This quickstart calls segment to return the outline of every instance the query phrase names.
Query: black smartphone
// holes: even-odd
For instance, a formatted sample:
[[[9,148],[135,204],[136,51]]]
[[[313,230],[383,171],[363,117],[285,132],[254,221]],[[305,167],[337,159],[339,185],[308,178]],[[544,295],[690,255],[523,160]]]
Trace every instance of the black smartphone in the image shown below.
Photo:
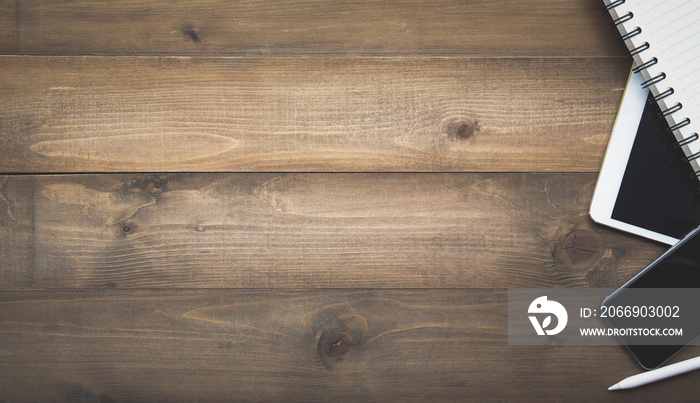
[[[644,307],[646,313],[648,305],[658,306],[647,301],[630,300],[629,295],[640,295],[625,291],[633,289],[684,289],[685,294],[689,292],[700,299],[700,228],[698,226],[660,257],[605,300],[602,305],[601,311],[611,312],[611,308],[622,306],[631,306]],[[646,369],[653,369],[659,367],[700,335],[700,327],[693,325],[686,328],[682,338],[684,344],[670,345],[641,345],[628,343],[625,337],[621,337],[629,350],[642,367]],[[694,317],[698,319],[693,322],[700,322],[700,312],[691,312],[700,309],[700,305],[690,307],[690,313],[686,306],[682,308],[686,323]],[[620,315],[607,315],[606,319],[613,328],[621,328],[625,318]],[[676,307],[667,310],[668,315],[679,315]]]

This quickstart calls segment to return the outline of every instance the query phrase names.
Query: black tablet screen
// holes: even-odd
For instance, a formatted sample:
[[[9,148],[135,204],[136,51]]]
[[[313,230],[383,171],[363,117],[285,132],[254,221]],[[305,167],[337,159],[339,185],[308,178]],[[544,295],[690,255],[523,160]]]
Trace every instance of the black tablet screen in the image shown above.
[[[613,210],[612,218],[678,239],[700,224],[700,181],[694,176],[688,161],[683,161],[684,153],[678,146],[673,135],[664,130],[668,127],[664,118],[658,116],[659,108],[655,102],[647,102],[643,114]]]

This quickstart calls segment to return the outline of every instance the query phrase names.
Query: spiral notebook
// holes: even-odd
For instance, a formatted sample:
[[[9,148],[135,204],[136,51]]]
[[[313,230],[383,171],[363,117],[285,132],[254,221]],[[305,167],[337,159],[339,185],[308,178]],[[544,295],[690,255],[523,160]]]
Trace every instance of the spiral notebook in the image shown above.
[[[659,105],[661,115],[666,118],[670,130],[675,136],[693,170],[700,176],[700,141],[697,136],[700,131],[700,52],[700,0],[603,0],[613,19],[613,23],[618,29],[636,64],[635,72],[642,75],[644,80],[642,86],[650,89],[654,99]]]

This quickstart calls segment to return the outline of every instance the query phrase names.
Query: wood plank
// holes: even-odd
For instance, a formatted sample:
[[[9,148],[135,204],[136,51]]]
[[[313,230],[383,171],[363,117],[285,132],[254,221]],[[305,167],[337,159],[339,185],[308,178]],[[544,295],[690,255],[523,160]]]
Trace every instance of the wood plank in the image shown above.
[[[223,59],[184,58],[42,57],[0,56],[4,68],[0,80],[0,172],[67,172],[260,171],[527,171],[598,172],[630,67],[627,59],[525,59],[252,57]]]
[[[9,52],[14,53],[19,49],[19,37],[18,39],[20,21],[16,12],[18,7],[18,2],[15,0],[2,0],[0,3],[0,53],[5,53]]]
[[[124,2],[102,1],[60,1],[35,0],[18,2],[19,11],[10,26],[1,26],[0,37],[17,35],[22,39],[17,43],[3,43],[0,52],[5,54],[122,55],[197,55],[292,54],[451,55],[524,56],[622,56],[626,51],[615,43],[616,33],[607,28],[609,17],[599,11],[600,1],[581,0],[517,1],[505,3],[491,0],[466,1],[456,0],[435,0],[428,2],[413,0],[391,1],[369,0],[331,1],[287,0],[258,0],[238,1],[206,0],[193,3],[185,0]],[[2,0],[9,8],[14,1]]]
[[[592,224],[587,214],[596,174],[289,174],[241,173],[237,174],[89,175],[11,176],[0,180],[0,288],[192,288],[328,288],[377,287],[381,288],[548,287],[617,287],[662,253],[664,246]]]
[[[578,401],[611,401],[620,395],[608,392],[606,387],[640,370],[622,346],[507,346],[507,296],[504,289],[483,290],[234,291],[230,290],[190,291],[144,290],[0,292],[0,307],[0,394],[10,401],[346,401],[435,401],[439,400],[560,401],[564,395]],[[687,378],[700,377],[697,373],[624,393],[631,400],[668,401],[694,395],[696,385]]]

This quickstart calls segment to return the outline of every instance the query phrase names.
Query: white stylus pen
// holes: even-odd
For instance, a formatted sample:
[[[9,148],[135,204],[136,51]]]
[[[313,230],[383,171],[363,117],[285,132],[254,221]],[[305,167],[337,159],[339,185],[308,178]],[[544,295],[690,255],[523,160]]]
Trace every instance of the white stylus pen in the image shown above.
[[[618,390],[635,388],[644,385],[671,377],[695,370],[700,369],[700,357],[696,357],[660,368],[626,378],[614,385],[608,388],[608,390]]]

